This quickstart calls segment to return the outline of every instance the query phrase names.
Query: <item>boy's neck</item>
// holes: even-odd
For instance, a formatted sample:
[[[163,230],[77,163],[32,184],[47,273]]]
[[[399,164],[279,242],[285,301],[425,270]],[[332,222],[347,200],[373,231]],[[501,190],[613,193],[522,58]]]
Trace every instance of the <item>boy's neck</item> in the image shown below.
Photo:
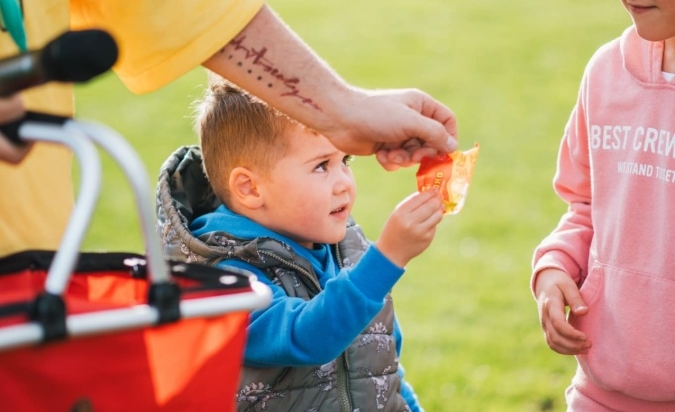
[[[283,236],[289,237],[291,239],[296,241],[299,245],[311,250],[321,248],[322,244],[318,243],[312,243],[299,241],[274,229],[268,224],[265,213],[263,209],[249,209],[235,202],[231,202],[227,209],[237,214],[245,217],[252,221],[277,233]]]
[[[670,73],[675,73],[675,37],[664,40],[664,51],[663,56],[662,71]]]

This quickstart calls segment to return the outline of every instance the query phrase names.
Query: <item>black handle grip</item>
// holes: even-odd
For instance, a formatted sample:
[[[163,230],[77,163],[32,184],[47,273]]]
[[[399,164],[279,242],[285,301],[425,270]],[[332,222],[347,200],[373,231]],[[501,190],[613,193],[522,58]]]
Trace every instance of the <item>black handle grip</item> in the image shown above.
[[[60,125],[64,124],[69,118],[60,116],[36,112],[27,111],[23,117],[15,121],[1,125],[0,126],[0,132],[9,140],[13,143],[19,145],[26,144],[19,135],[19,131],[20,127],[24,122],[29,121],[41,122]]]

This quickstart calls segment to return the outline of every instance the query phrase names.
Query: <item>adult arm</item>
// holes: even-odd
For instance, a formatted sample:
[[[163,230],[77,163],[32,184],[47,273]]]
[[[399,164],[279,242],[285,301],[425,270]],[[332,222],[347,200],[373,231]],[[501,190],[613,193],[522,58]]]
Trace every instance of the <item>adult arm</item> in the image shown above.
[[[368,91],[348,85],[323,61],[261,0],[198,0],[184,1],[140,0],[131,2],[124,0],[109,0],[102,2],[71,0],[71,24],[74,29],[97,27],[110,31],[118,42],[121,52],[114,69],[126,86],[135,93],[145,93],[158,89],[201,64],[259,97],[283,112],[324,134],[340,149],[351,154],[362,155],[377,153],[379,162],[389,170],[419,162],[421,156],[453,151],[456,147],[456,130],[455,117],[451,110],[425,93],[415,89]]]
[[[205,67],[254,94],[276,108],[328,137],[335,146],[349,154],[366,155],[377,153],[378,161],[389,170],[419,162],[423,156],[452,151],[456,148],[456,127],[455,116],[451,110],[425,93],[415,89],[369,91],[350,86],[301,40],[268,6],[264,5],[243,30],[222,49],[203,63]]]

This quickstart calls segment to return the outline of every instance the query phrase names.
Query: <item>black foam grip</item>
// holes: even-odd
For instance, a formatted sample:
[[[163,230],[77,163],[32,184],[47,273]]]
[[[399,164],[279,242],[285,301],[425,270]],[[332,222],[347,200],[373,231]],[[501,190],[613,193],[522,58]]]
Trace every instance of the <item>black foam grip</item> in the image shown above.
[[[22,118],[12,122],[0,125],[0,132],[9,140],[15,144],[19,145],[26,144],[19,135],[19,130],[22,124],[28,121],[33,121],[61,125],[66,122],[69,118],[60,116],[28,111]]]

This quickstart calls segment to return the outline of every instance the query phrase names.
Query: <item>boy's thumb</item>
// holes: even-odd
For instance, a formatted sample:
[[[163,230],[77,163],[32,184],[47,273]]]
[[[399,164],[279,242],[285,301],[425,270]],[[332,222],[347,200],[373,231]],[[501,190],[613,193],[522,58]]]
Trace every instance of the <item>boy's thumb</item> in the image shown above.
[[[575,315],[582,315],[586,314],[588,310],[587,306],[581,297],[577,292],[576,295],[567,301],[571,312]]]
[[[580,294],[578,287],[574,283],[572,287],[566,287],[563,291],[565,300],[571,311],[574,315],[583,315],[587,313],[588,307],[585,303]]]

